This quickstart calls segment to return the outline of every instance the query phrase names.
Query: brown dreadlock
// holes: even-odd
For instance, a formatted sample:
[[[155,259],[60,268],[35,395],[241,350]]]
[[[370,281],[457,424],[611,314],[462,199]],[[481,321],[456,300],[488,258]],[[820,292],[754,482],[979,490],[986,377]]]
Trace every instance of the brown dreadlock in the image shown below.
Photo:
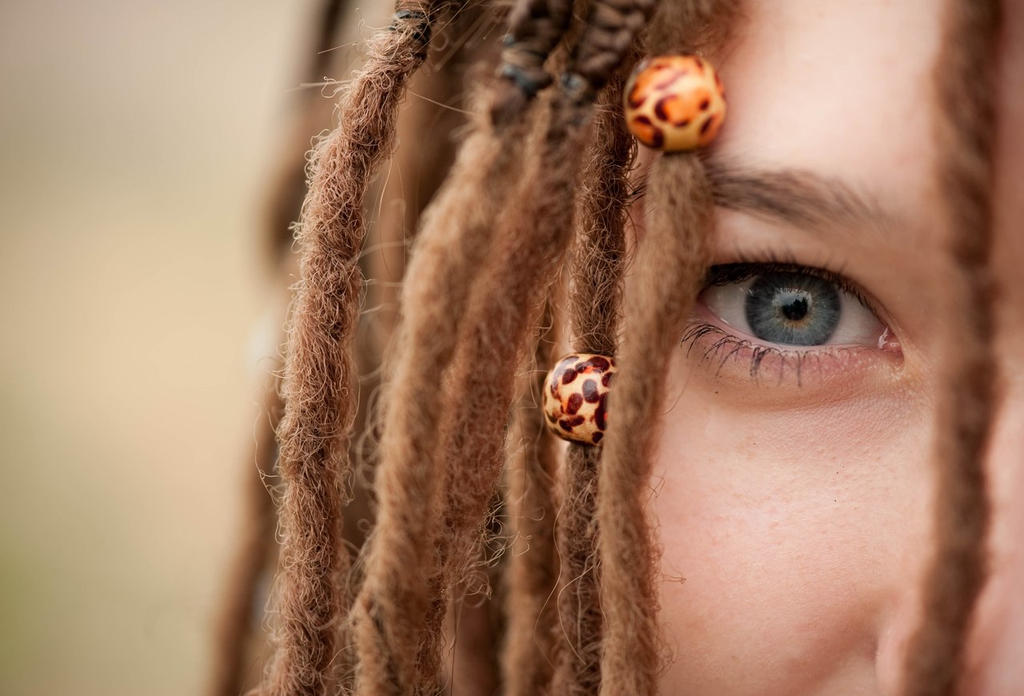
[[[940,104],[937,136],[946,144],[940,174],[951,221],[950,251],[957,270],[953,294],[949,299],[956,321],[945,344],[959,348],[945,357],[946,397],[940,408],[937,459],[939,464],[935,527],[938,544],[925,588],[923,622],[907,650],[907,696],[935,696],[954,693],[964,664],[966,638],[972,612],[986,576],[985,542],[988,525],[988,503],[983,463],[994,413],[993,288],[989,267],[993,233],[991,208],[993,136],[995,131],[994,86],[997,40],[1000,18],[999,3],[993,0],[951,2],[947,11],[944,47],[936,70]]]

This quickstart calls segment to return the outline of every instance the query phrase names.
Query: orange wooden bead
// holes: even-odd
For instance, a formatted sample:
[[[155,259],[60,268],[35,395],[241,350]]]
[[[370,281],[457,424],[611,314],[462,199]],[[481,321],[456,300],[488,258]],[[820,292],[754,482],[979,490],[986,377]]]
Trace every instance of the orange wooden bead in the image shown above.
[[[698,56],[659,56],[641,63],[626,85],[624,111],[629,130],[643,145],[668,152],[691,150],[708,144],[715,138],[724,120],[726,113],[725,91],[711,64]]]
[[[603,437],[607,424],[607,397],[611,380],[616,371],[614,358],[584,353],[575,353],[562,358],[548,374],[543,389],[543,407],[548,428],[561,438],[585,444],[597,445]]]

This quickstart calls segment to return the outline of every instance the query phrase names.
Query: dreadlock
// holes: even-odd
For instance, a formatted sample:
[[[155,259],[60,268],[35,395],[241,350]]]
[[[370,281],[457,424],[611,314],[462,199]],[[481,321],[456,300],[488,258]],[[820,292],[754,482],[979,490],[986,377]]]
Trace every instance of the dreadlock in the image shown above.
[[[549,600],[558,578],[554,538],[556,502],[554,494],[557,477],[557,453],[554,438],[547,429],[540,405],[546,368],[555,357],[553,350],[557,337],[552,305],[549,301],[545,309],[542,327],[537,336],[533,364],[528,365],[520,389],[523,393],[514,412],[512,426],[507,440],[505,498],[509,526],[512,533],[506,572],[505,613],[507,624],[502,655],[501,674],[504,692],[510,696],[526,696],[545,692],[551,678],[556,647],[555,632],[544,628],[556,625],[555,604]]]
[[[262,580],[272,568],[276,547],[274,540],[275,515],[273,501],[266,482],[275,472],[277,456],[276,432],[283,408],[277,379],[271,378],[265,386],[261,416],[256,426],[253,445],[247,456],[248,462],[256,464],[245,468],[244,523],[236,555],[229,572],[224,599],[216,629],[216,652],[208,693],[212,696],[234,696],[242,692],[257,622],[255,608],[261,601]],[[267,222],[263,234],[271,266],[279,273],[287,264],[290,237],[288,230],[300,211],[305,187],[304,165],[309,133],[320,120],[320,102],[307,94],[300,108],[295,140],[303,144],[288,149],[273,182],[265,217]],[[340,18],[347,5],[346,0],[324,0],[317,14],[315,28],[315,49],[305,69],[306,78],[313,83],[326,73],[341,22]]]
[[[595,118],[595,142],[577,204],[577,239],[572,262],[572,285],[569,303],[574,351],[615,356],[617,344],[617,326],[626,248],[624,208],[628,197],[628,176],[635,150],[633,138],[620,125],[622,117],[622,93],[625,75],[621,71],[610,85]],[[595,510],[597,475],[601,449],[570,443],[567,453],[562,481],[562,508],[558,518],[557,541],[561,572],[558,595],[559,630],[564,633],[552,689],[556,693],[594,693],[600,680],[599,659],[601,619],[597,559]]]
[[[959,348],[945,357],[945,398],[940,407],[937,447],[938,476],[935,525],[937,546],[925,586],[923,622],[912,639],[907,654],[906,696],[935,696],[954,693],[963,667],[966,639],[972,613],[985,579],[985,543],[989,514],[983,464],[993,416],[994,381],[993,328],[993,284],[989,267],[992,245],[992,214],[990,198],[993,179],[992,156],[995,127],[994,88],[997,35],[1000,24],[1000,4],[994,0],[956,0],[947,6],[946,35],[937,67],[939,102],[938,139],[944,145],[939,174],[951,220],[950,251],[956,270],[950,317],[956,317],[945,345]]]
[[[283,537],[278,582],[278,651],[262,690],[271,694],[324,694],[329,687],[330,667],[336,651],[338,623],[348,601],[341,594],[349,564],[340,542],[342,506],[347,483],[348,433],[354,413],[352,364],[348,349],[362,284],[357,262],[364,232],[362,206],[367,180],[379,160],[391,150],[396,109],[405,81],[424,59],[430,30],[428,16],[435,8],[413,3],[399,5],[392,25],[372,42],[367,67],[355,79],[342,106],[340,126],[315,149],[309,193],[304,204],[298,240],[303,244],[302,279],[297,290],[283,385],[285,409],[278,432],[280,447],[279,469],[287,487],[279,512]]]

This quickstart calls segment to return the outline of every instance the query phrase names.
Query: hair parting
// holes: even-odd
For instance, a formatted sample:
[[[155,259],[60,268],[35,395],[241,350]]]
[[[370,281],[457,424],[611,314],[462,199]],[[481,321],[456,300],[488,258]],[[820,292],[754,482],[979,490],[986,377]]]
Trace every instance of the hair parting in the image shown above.
[[[266,694],[323,696],[330,688],[339,624],[347,599],[342,595],[349,563],[342,546],[340,510],[344,503],[349,474],[348,457],[349,432],[354,416],[354,373],[350,348],[362,282],[357,260],[364,234],[362,205],[368,178],[392,146],[396,113],[406,80],[424,60],[429,38],[428,5],[401,3],[391,26],[372,40],[368,64],[354,80],[341,105],[340,125],[314,149],[309,189],[297,234],[302,247],[301,280],[297,288],[283,379],[284,414],[279,427],[279,468],[286,487],[280,510],[282,543],[277,592],[277,652],[261,690]]]
[[[940,407],[936,458],[938,463],[935,528],[937,545],[925,585],[923,621],[911,641],[907,656],[905,693],[909,696],[937,696],[955,693],[964,665],[964,651],[972,613],[985,579],[986,569],[985,543],[989,516],[984,459],[993,413],[995,362],[993,351],[993,301],[995,293],[989,267],[993,236],[990,194],[993,182],[992,154],[995,125],[994,88],[1000,9],[998,0],[954,0],[947,5],[947,31],[936,72],[939,97],[938,136],[944,154],[940,166],[941,181],[950,210],[952,263],[959,270],[948,316],[958,321],[947,338],[947,345],[957,347],[945,356],[946,394]]]

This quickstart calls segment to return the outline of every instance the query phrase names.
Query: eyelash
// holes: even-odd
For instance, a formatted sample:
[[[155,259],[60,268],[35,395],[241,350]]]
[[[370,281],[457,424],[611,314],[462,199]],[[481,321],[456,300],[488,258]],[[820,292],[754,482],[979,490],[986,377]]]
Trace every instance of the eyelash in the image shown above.
[[[682,338],[682,344],[687,346],[687,356],[691,354],[698,341],[711,334],[717,334],[718,338],[700,356],[701,360],[709,363],[718,360],[715,376],[719,376],[723,368],[729,359],[745,351],[749,351],[749,355],[742,356],[750,361],[749,374],[751,380],[759,381],[765,358],[772,357],[777,358],[780,368],[776,384],[781,384],[785,376],[785,368],[790,365],[795,368],[797,386],[803,386],[803,376],[807,363],[813,360],[820,369],[822,358],[841,359],[842,355],[860,352],[866,348],[858,346],[850,347],[832,346],[824,348],[797,350],[784,349],[769,345],[756,343],[748,339],[736,336],[717,326],[703,322],[696,322],[687,329]]]
[[[787,365],[794,367],[797,386],[802,386],[805,367],[812,359],[820,369],[822,359],[840,359],[865,351],[865,346],[828,346],[798,349],[780,348],[735,335],[719,326],[695,318],[683,334],[681,342],[686,348],[687,357],[691,355],[698,342],[709,336],[718,335],[710,345],[704,349],[701,361],[709,363],[718,361],[715,376],[719,376],[726,363],[735,356],[740,355],[750,361],[749,374],[751,380],[760,381],[762,368],[766,358],[774,357],[779,365],[778,384],[782,383]],[[701,292],[711,285],[737,283],[757,275],[774,272],[798,272],[816,276],[833,284],[856,299],[884,323],[881,313],[861,289],[840,273],[824,268],[805,265],[771,250],[758,258],[742,254],[735,254],[736,262],[709,267]]]
[[[797,272],[818,277],[829,282],[854,297],[864,306],[878,316],[879,312],[872,301],[868,299],[862,289],[840,273],[826,268],[804,265],[777,255],[763,260],[755,260],[750,257],[739,256],[735,262],[711,266],[707,271],[704,287],[714,284],[724,284],[740,282],[757,275],[775,272]],[[727,274],[724,269],[730,269]]]

